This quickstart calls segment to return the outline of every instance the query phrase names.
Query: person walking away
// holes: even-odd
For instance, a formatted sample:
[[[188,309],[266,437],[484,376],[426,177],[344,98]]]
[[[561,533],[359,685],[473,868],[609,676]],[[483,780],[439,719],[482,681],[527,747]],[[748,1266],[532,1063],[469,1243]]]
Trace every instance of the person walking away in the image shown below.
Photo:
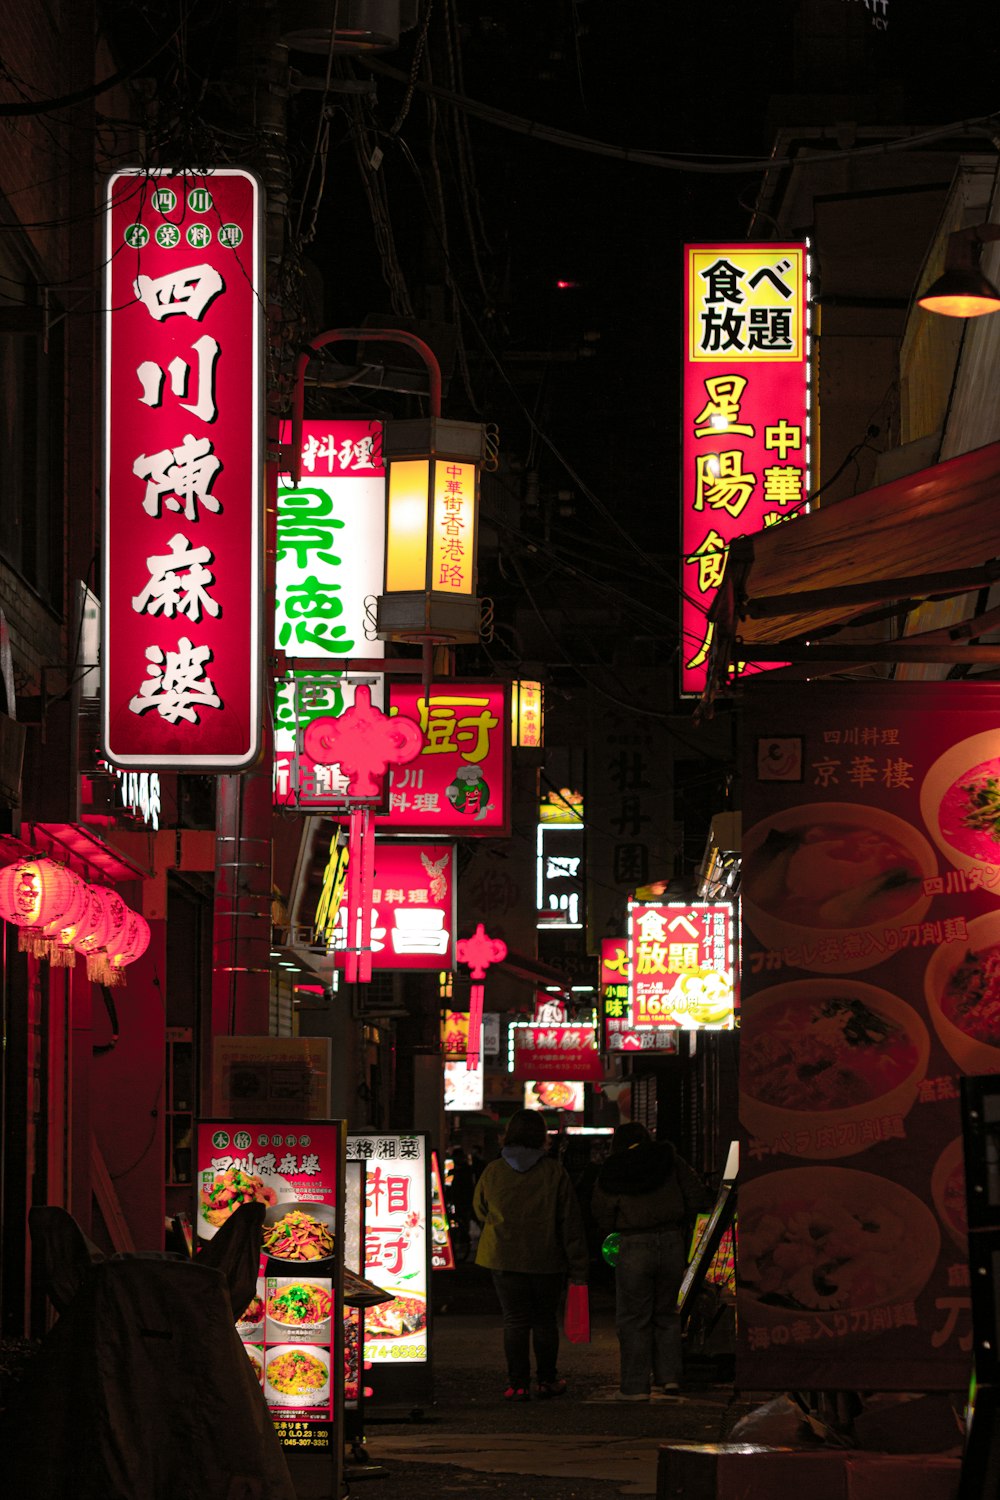
[[[504,1400],[525,1401],[530,1399],[531,1348],[535,1354],[537,1397],[545,1399],[565,1394],[567,1383],[558,1376],[559,1314],[567,1276],[576,1284],[586,1284],[588,1263],[587,1245],[580,1208],[570,1178],[561,1164],[546,1154],[547,1129],[542,1114],[523,1108],[510,1117],[501,1157],[485,1166],[476,1186],[472,1208],[482,1227],[475,1262],[491,1271],[502,1313],[504,1350],[508,1371]]]
[[[696,1214],[710,1207],[710,1198],[700,1178],[668,1142],[655,1142],[640,1122],[627,1122],[616,1128],[611,1152],[600,1170],[591,1201],[592,1212],[604,1233],[617,1232],[621,1238],[615,1271],[616,1325],[620,1351],[620,1388],[615,1398],[626,1401],[649,1401],[651,1391],[668,1396],[679,1392],[682,1372],[681,1325],[675,1302],[686,1267],[686,1244]]]

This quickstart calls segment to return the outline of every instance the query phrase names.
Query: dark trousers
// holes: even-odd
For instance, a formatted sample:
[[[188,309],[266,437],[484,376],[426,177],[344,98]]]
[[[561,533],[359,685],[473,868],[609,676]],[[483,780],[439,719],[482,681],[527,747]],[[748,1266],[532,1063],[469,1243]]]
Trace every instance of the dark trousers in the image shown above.
[[[655,1385],[679,1383],[682,1375],[682,1344],[680,1319],[676,1309],[676,1299],[686,1266],[685,1242],[680,1231],[664,1230],[622,1236],[616,1271],[616,1327],[620,1346],[621,1390],[628,1395],[649,1394],[651,1377]]]
[[[559,1312],[566,1279],[561,1273],[553,1274],[493,1271],[492,1275],[503,1315],[504,1348],[510,1383],[515,1388],[528,1387],[530,1380],[530,1343],[533,1339],[538,1382],[556,1381],[559,1340]]]

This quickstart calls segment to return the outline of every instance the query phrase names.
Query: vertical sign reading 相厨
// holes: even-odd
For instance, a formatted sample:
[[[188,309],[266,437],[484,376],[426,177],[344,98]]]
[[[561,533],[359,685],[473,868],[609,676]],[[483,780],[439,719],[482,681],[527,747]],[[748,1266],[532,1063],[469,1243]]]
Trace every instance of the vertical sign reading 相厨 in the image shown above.
[[[120,767],[235,771],[252,763],[259,752],[262,668],[261,636],[263,471],[262,424],[263,301],[260,184],[245,169],[222,168],[199,174],[135,169],[116,173],[109,182],[106,214],[104,397],[104,597],[102,659],[102,736],[106,757]]]
[[[274,802],[316,811],[330,807],[332,795],[346,784],[333,767],[316,765],[304,751],[300,736],[313,719],[337,715],[353,703],[353,686],[339,675],[349,657],[382,658],[385,642],[366,638],[366,598],[381,593],[385,530],[385,474],[381,451],[381,424],[375,420],[322,420],[303,422],[300,482],[294,486],[287,474],[280,476],[277,494],[274,646],[286,656],[290,673],[276,683],[274,733]],[[381,677],[371,684],[372,702],[380,709],[384,703]],[[297,659],[324,662],[321,669],[296,668]],[[290,442],[291,423],[282,423],[282,442]]]
[[[711,636],[707,613],[721,581],[731,540],[802,514],[809,491],[809,385],[808,246],[802,243],[685,246],[685,334],[682,451],[682,695],[697,695],[704,689]]]

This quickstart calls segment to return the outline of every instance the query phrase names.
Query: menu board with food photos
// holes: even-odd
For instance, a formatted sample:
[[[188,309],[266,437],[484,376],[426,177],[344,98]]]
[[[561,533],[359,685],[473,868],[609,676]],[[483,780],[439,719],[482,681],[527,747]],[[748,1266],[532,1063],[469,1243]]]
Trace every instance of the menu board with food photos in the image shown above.
[[[341,1429],[344,1383],[336,1377],[343,1360],[341,1312],[343,1252],[344,1122],[243,1123],[217,1120],[200,1122],[197,1137],[197,1237],[203,1243],[212,1239],[233,1212],[245,1203],[258,1202],[266,1206],[257,1292],[237,1322],[237,1330],[255,1370],[283,1446],[293,1450],[342,1452]]]
[[[431,1255],[429,1167],[430,1155],[425,1134],[354,1133],[347,1137],[347,1160],[365,1162],[364,1276],[393,1294],[391,1301],[366,1309],[364,1331],[365,1380],[378,1407],[397,1404],[409,1407],[431,1403],[431,1347],[430,1276]]]
[[[1000,1071],[1000,685],[976,682],[808,682],[786,687],[757,679],[746,684],[742,898],[741,1167],[738,1224],[738,1385],[750,1389],[960,1390],[968,1382],[972,1336],[960,1105],[960,1077]]]

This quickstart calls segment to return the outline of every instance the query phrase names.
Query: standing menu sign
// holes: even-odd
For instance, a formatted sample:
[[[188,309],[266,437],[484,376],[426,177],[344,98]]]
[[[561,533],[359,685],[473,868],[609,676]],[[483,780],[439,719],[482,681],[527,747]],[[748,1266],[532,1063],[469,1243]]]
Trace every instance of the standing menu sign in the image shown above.
[[[106,213],[105,284],[102,738],[106,759],[123,768],[239,772],[258,755],[261,723],[263,555],[263,277],[261,188],[256,176],[240,168],[220,168],[197,174],[133,168],[116,174],[109,181]]]
[[[364,1361],[375,1401],[381,1406],[425,1404],[431,1400],[430,1329],[430,1271],[431,1257],[429,1169],[430,1163],[427,1136],[416,1134],[356,1134],[347,1136],[347,1160],[365,1162],[364,1275],[394,1295],[392,1301],[365,1310]]]
[[[743,990],[740,1111],[742,1130],[738,1243],[738,1382],[743,1388],[794,1389],[958,1390],[968,1382],[972,1340],[959,1092],[960,1076],[1000,1073],[1000,686],[972,682],[797,684],[795,693],[761,679],[747,685],[743,877]]]
[[[255,1297],[236,1324],[238,1332],[259,1379],[282,1445],[295,1450],[334,1451],[338,1461],[342,1450],[343,1350],[341,1325],[344,1205],[344,1124],[338,1121],[281,1123],[202,1121],[197,1128],[197,1239],[208,1242],[236,1209],[249,1201],[265,1204],[264,1245]]]

